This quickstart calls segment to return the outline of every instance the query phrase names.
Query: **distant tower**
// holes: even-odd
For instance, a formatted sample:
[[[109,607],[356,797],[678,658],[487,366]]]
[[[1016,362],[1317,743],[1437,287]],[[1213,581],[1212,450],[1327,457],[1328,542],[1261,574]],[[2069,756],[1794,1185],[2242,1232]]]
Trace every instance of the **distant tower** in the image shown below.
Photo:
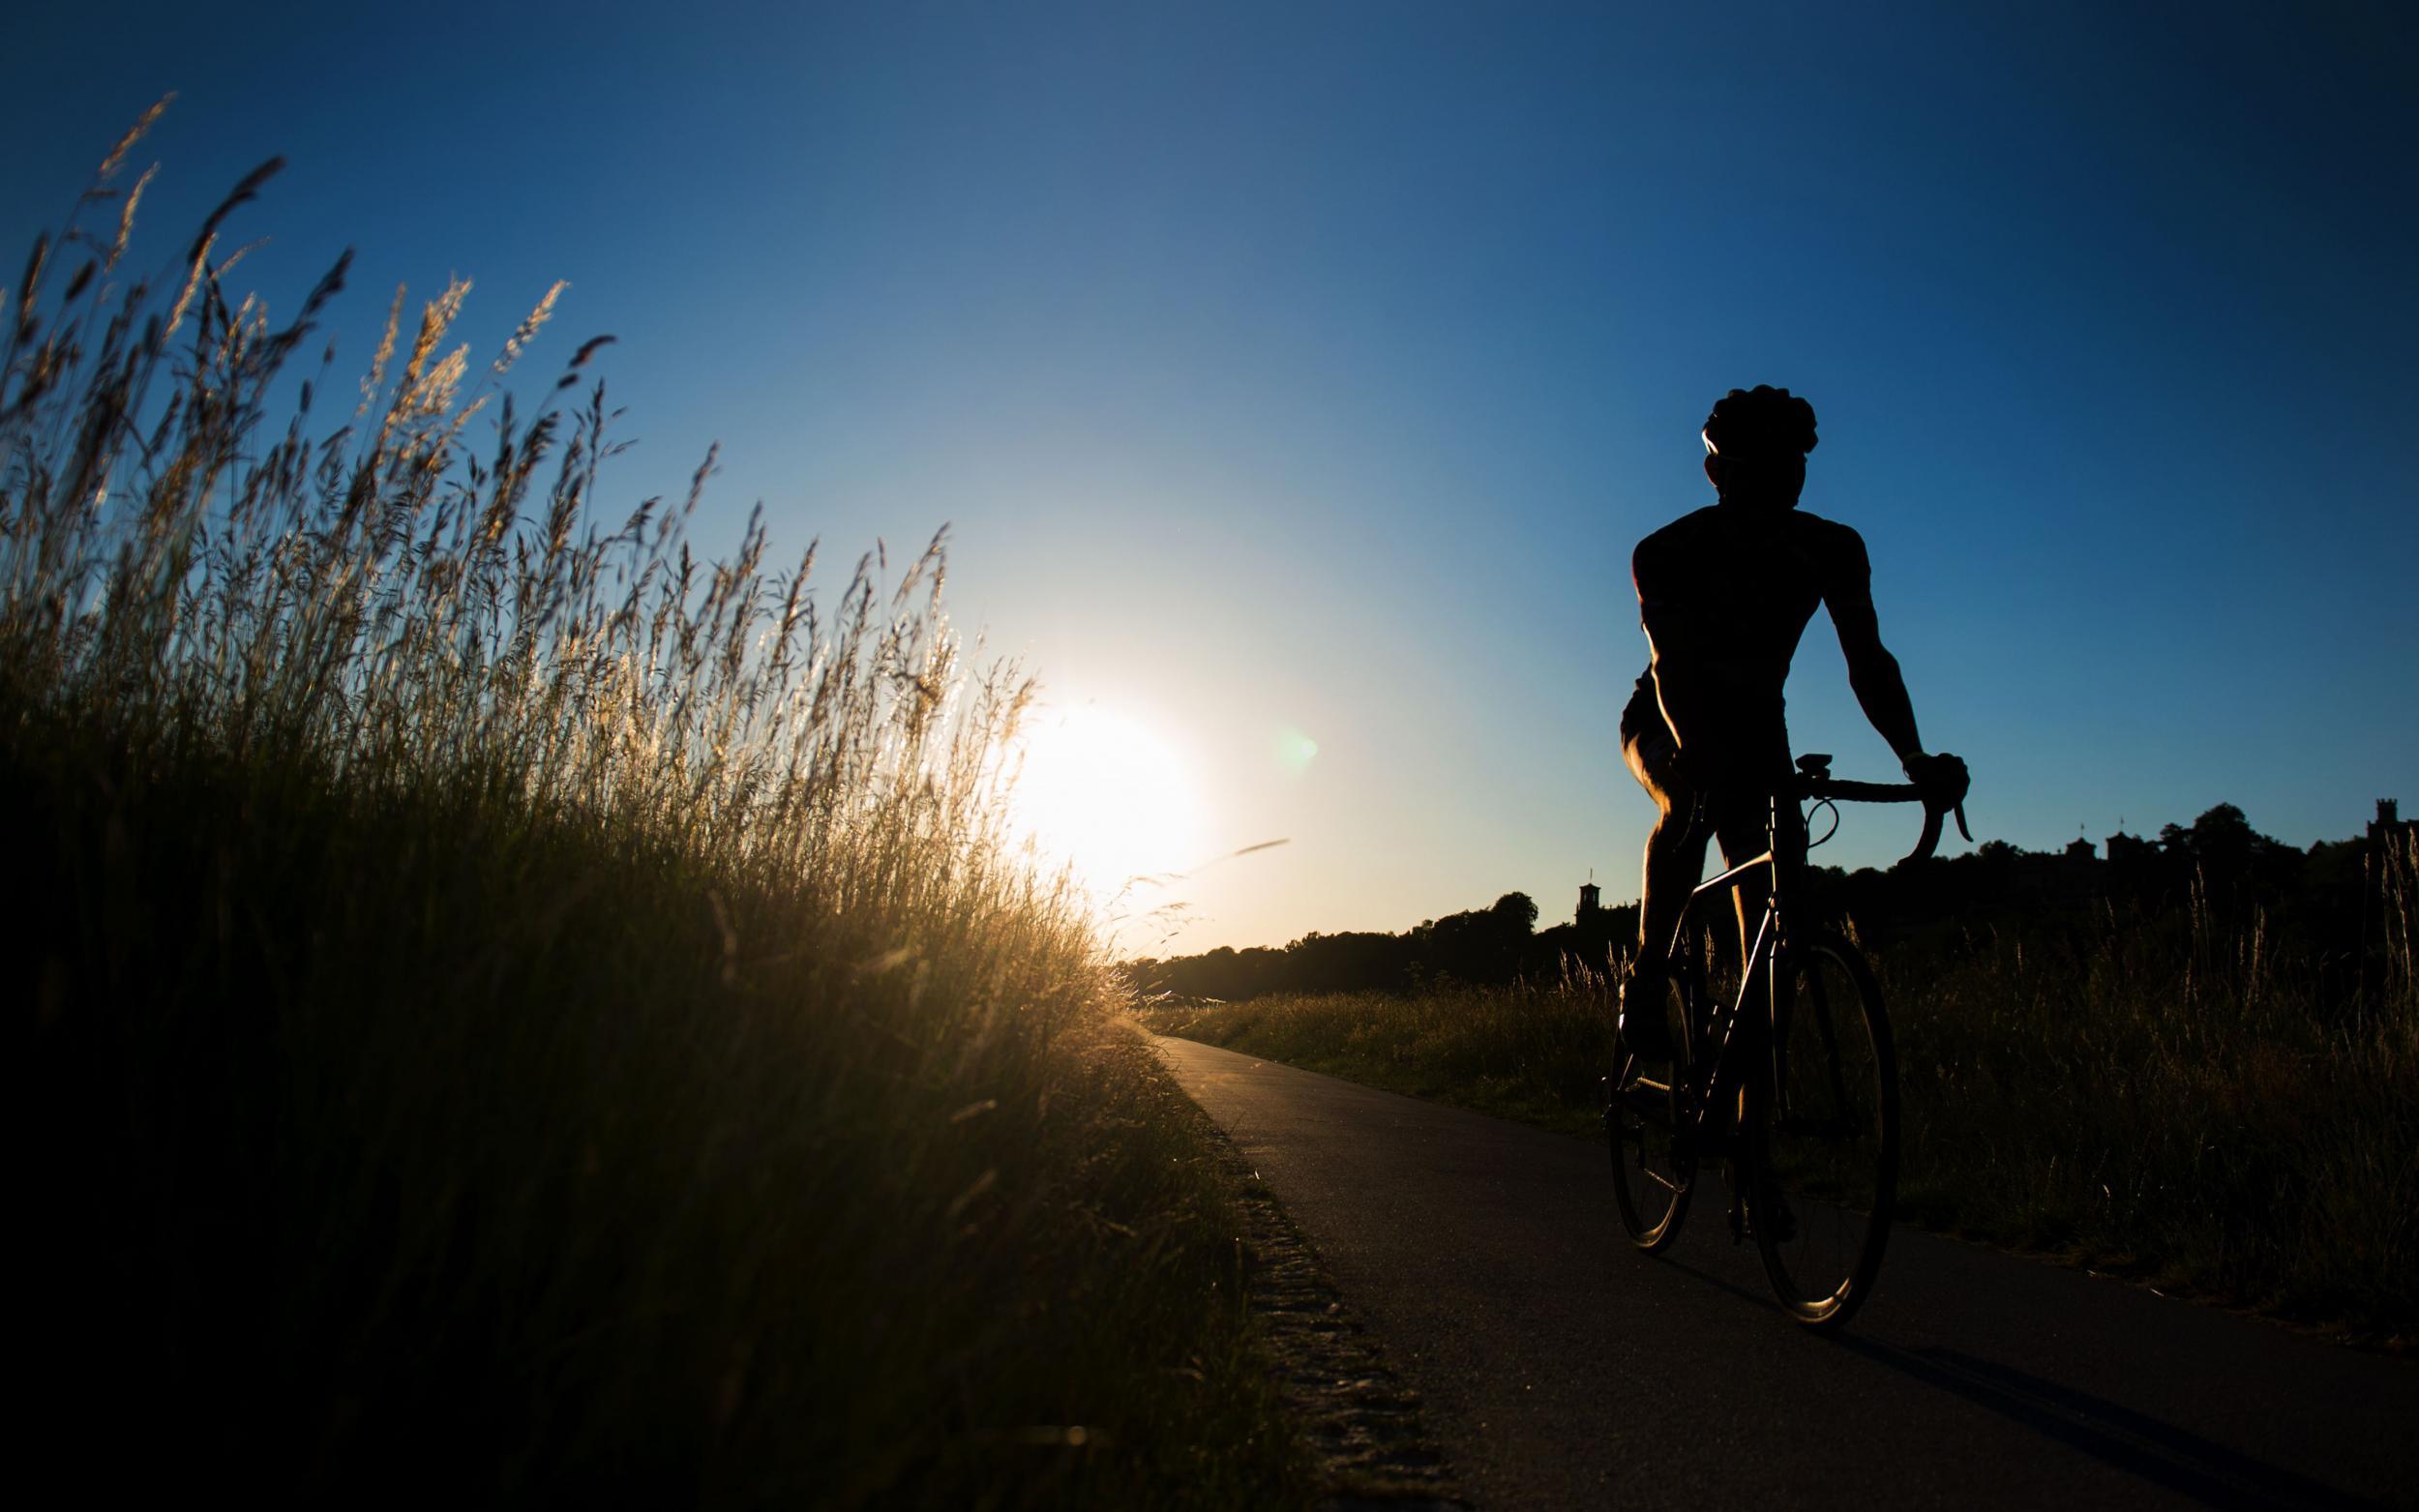
[[[1600,890],[1593,880],[1593,870],[1591,869],[1588,881],[1583,884],[1580,890],[1576,918],[1577,923],[1583,925],[1598,912],[1600,907]]]

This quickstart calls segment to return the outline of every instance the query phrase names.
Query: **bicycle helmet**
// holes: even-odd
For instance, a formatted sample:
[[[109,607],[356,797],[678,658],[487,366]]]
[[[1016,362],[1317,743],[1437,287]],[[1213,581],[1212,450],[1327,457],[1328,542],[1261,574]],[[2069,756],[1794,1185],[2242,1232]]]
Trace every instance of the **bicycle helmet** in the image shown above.
[[[1783,389],[1761,384],[1752,390],[1733,389],[1715,404],[1701,431],[1707,454],[1752,457],[1794,457],[1810,453],[1817,445],[1816,419],[1810,403]]]

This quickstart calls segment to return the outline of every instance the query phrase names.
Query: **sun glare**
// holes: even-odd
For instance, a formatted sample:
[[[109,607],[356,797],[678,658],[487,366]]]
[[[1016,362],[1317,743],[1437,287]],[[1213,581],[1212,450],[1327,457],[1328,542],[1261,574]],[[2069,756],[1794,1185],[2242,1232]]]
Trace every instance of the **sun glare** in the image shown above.
[[[1079,879],[1104,904],[1113,899],[1133,879],[1179,872],[1198,862],[1202,813],[1188,771],[1167,745],[1132,721],[1090,706],[1060,713],[1044,713],[1021,738],[1023,765],[1012,804],[1019,824],[1049,862],[1071,864]]]

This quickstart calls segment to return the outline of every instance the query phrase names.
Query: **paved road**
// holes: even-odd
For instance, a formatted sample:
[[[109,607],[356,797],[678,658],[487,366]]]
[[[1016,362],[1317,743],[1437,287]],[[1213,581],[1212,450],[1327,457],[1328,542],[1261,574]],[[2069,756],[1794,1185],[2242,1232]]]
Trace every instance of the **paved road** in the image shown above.
[[[1483,1508],[1770,1506],[2274,1507],[2419,1506],[2419,1367],[2334,1347],[2268,1324],[2161,1298],[2141,1289],[1900,1229],[1895,1235],[1879,1289],[1840,1338],[1820,1340],[1790,1323],[1771,1300],[1752,1245],[1733,1248],[1717,1206],[1699,1203],[1681,1240],[1660,1260],[1629,1251],[1618,1225],[1601,1146],[1191,1043],[1155,1041],[1185,1088],[1228,1133],[1332,1268],[1339,1286],[1418,1389],[1470,1493]]]

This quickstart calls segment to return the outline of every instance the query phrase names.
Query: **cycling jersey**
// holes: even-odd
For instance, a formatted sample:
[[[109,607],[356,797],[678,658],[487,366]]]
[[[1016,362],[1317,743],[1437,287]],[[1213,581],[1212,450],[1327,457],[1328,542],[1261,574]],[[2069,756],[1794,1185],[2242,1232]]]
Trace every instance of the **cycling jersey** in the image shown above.
[[[1804,512],[1758,510],[1717,503],[1683,517],[1643,539],[1633,554],[1632,575],[1652,656],[1622,719],[1625,745],[1666,723],[1703,780],[1724,786],[1747,783],[1765,788],[1787,776],[1789,759],[1782,693],[1795,650],[1817,607],[1837,592],[1869,601],[1869,563],[1861,538],[1851,527]],[[1675,708],[1675,699],[1657,697],[1658,676],[1685,679],[1694,697]]]

